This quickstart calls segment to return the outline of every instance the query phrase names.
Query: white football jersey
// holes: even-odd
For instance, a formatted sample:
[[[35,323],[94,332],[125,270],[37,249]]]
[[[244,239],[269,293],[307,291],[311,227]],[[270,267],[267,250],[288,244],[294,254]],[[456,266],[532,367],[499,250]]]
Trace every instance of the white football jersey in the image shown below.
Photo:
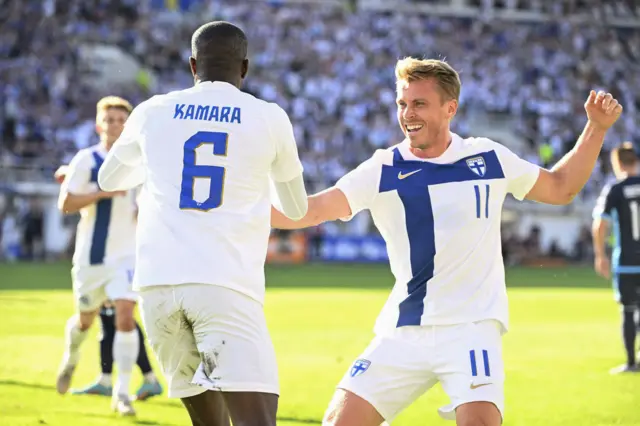
[[[531,189],[539,176],[539,167],[519,158],[504,146],[485,138],[463,139],[454,134],[450,146],[439,158],[421,159],[411,153],[407,141],[385,150],[379,150],[368,160],[342,178],[336,185],[346,195],[353,215],[364,209],[369,209],[375,224],[386,242],[391,269],[396,281],[394,288],[378,319],[375,330],[379,334],[391,333],[396,327],[424,325],[447,325],[491,319],[499,320],[506,331],[508,324],[508,311],[500,233],[502,205],[508,192],[521,201]]]
[[[224,286],[241,292],[262,302],[265,288],[264,269],[270,230],[270,181],[287,182],[299,176],[302,171],[291,123],[285,111],[275,104],[262,101],[225,82],[202,82],[188,89],[154,97],[138,106],[127,121],[124,132],[114,146],[114,154],[122,163],[133,165],[139,162],[146,175],[140,195],[134,288],[138,289],[148,286],[198,283]]]
[[[107,264],[112,264],[133,256],[135,252],[136,210],[135,191],[131,190],[126,195],[102,199],[96,203],[87,206],[80,210],[80,218],[77,228],[75,248],[72,264],[80,266]],[[82,195],[99,191],[97,180],[98,171],[108,153],[102,145],[96,145],[79,151],[69,164],[69,168],[62,186],[63,191],[76,195]]]

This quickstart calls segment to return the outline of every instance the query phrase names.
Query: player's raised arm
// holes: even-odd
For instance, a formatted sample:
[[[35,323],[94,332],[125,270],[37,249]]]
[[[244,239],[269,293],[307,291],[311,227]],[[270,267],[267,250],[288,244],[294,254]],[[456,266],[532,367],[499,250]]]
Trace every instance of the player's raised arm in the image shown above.
[[[304,217],[308,210],[307,195],[302,174],[303,168],[299,158],[293,128],[289,118],[284,110],[273,104],[273,119],[271,123],[271,129],[276,148],[276,157],[272,165],[271,175],[286,219],[298,220]]]
[[[607,130],[615,123],[622,113],[623,107],[608,93],[591,91],[585,105],[588,121],[574,148],[568,153],[550,170],[541,170],[536,182],[525,198],[547,204],[561,205],[570,203],[573,199],[582,189],[588,180],[598,159]]]

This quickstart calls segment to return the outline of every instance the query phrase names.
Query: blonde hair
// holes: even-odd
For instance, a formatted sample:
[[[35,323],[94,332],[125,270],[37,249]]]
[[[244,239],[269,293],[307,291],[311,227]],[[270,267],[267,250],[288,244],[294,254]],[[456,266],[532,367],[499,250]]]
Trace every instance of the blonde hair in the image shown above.
[[[439,87],[444,100],[454,100],[459,101],[461,86],[461,81],[458,73],[445,61],[433,59],[418,59],[411,57],[406,57],[397,62],[395,69],[396,80],[410,82],[430,79],[434,79]]]
[[[123,98],[116,96],[107,96],[99,100],[96,107],[97,111],[96,117],[96,121],[99,121],[101,116],[105,113],[112,108],[121,109],[125,111],[130,114],[133,108],[130,102]]]

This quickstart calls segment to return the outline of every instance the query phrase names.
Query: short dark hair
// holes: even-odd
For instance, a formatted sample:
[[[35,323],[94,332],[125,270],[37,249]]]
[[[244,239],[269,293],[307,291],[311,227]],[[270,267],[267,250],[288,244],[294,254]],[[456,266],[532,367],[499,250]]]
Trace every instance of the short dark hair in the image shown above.
[[[245,33],[237,26],[231,23],[224,21],[214,21],[203,25],[194,32],[191,41],[192,55],[195,60],[199,70],[205,72],[209,69],[215,68],[228,70],[237,68],[240,69],[242,62],[246,59],[248,51],[248,42]]]
[[[625,166],[634,166],[638,161],[638,156],[633,146],[632,142],[624,142],[621,144],[612,151],[612,159],[618,161],[620,165]]]

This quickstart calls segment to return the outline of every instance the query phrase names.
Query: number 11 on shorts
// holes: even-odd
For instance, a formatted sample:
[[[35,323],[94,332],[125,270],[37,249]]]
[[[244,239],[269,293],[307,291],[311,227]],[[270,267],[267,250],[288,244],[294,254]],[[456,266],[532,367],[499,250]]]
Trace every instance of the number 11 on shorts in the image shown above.
[[[469,350],[470,359],[472,376],[477,377],[478,375],[478,366],[476,356],[476,350]],[[488,354],[488,350],[481,350],[482,357],[482,361],[484,369],[484,374],[486,377],[490,377],[490,370]]]

